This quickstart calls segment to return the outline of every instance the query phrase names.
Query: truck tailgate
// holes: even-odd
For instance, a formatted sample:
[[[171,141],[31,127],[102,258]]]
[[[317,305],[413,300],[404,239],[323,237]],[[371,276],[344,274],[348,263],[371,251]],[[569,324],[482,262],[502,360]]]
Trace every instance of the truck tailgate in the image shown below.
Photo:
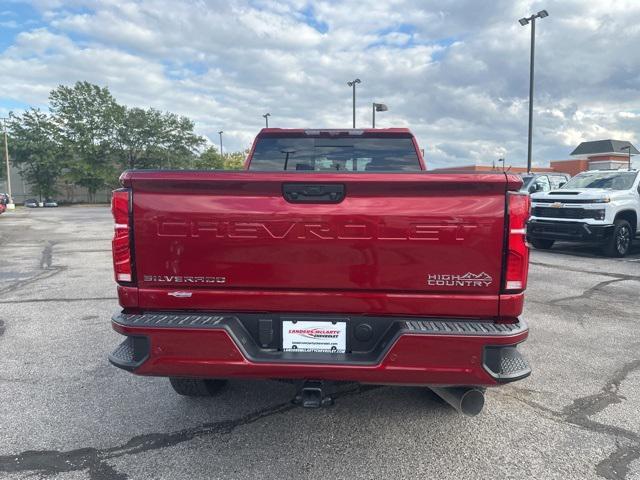
[[[135,264],[141,307],[148,298],[157,306],[161,296],[167,309],[180,300],[180,295],[191,298],[190,308],[215,309],[271,310],[277,308],[277,298],[296,297],[290,309],[316,311],[321,302],[325,311],[343,311],[351,309],[384,310],[388,313],[433,314],[448,311],[441,301],[463,303],[470,315],[496,316],[502,275],[507,180],[504,175],[404,173],[392,174],[363,173],[359,174],[280,172],[127,172],[123,178],[124,185],[132,188]],[[302,199],[285,198],[284,190],[310,193]],[[345,298],[360,298],[360,303],[339,304]],[[322,194],[335,191],[342,192],[333,197]]]

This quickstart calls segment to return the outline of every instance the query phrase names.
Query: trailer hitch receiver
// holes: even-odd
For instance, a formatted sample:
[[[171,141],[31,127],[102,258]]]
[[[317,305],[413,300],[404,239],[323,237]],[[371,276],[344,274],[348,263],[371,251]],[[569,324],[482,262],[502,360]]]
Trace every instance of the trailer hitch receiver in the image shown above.
[[[332,397],[326,393],[324,381],[317,381],[305,380],[296,394],[293,400],[294,404],[302,406],[304,408],[320,408],[320,407],[333,405],[334,401]]]

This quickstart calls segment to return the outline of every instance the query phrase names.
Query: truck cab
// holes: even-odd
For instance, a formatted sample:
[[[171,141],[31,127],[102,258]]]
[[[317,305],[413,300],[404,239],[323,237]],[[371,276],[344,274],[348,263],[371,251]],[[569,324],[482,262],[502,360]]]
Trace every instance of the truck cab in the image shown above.
[[[531,195],[532,212],[527,228],[527,238],[534,247],[541,249],[550,249],[556,240],[595,244],[600,246],[606,255],[614,257],[622,257],[627,255],[638,232],[638,220],[640,213],[640,177],[637,170],[594,170],[578,174],[566,183],[562,188],[544,192],[535,193]]]

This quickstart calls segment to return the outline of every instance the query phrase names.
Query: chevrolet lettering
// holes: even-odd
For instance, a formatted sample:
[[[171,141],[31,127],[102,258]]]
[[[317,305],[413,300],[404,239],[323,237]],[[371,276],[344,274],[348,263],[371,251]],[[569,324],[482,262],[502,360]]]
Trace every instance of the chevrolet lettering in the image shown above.
[[[267,238],[279,240],[350,240],[354,239],[401,240],[419,240],[430,241],[447,240],[460,242],[471,237],[478,225],[460,223],[452,219],[447,224],[430,223],[399,225],[380,225],[373,223],[338,222],[334,223],[318,222],[265,222],[243,221],[222,221],[196,220],[189,222],[161,219],[158,223],[158,236],[163,237],[250,239]]]

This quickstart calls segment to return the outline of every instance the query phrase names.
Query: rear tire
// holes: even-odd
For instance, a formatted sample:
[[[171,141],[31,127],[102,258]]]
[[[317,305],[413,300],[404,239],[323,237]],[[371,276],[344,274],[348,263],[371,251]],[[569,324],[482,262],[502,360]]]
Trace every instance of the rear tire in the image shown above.
[[[545,250],[551,249],[555,241],[551,239],[531,239],[530,242],[536,249],[540,249]]]
[[[612,257],[623,257],[627,255],[630,249],[633,239],[634,233],[630,224],[627,220],[619,219],[614,221],[614,228],[603,249],[605,255]]]
[[[216,394],[227,384],[226,380],[212,379],[183,378],[177,377],[170,377],[170,383],[175,392],[183,396],[196,397],[208,397]]]

